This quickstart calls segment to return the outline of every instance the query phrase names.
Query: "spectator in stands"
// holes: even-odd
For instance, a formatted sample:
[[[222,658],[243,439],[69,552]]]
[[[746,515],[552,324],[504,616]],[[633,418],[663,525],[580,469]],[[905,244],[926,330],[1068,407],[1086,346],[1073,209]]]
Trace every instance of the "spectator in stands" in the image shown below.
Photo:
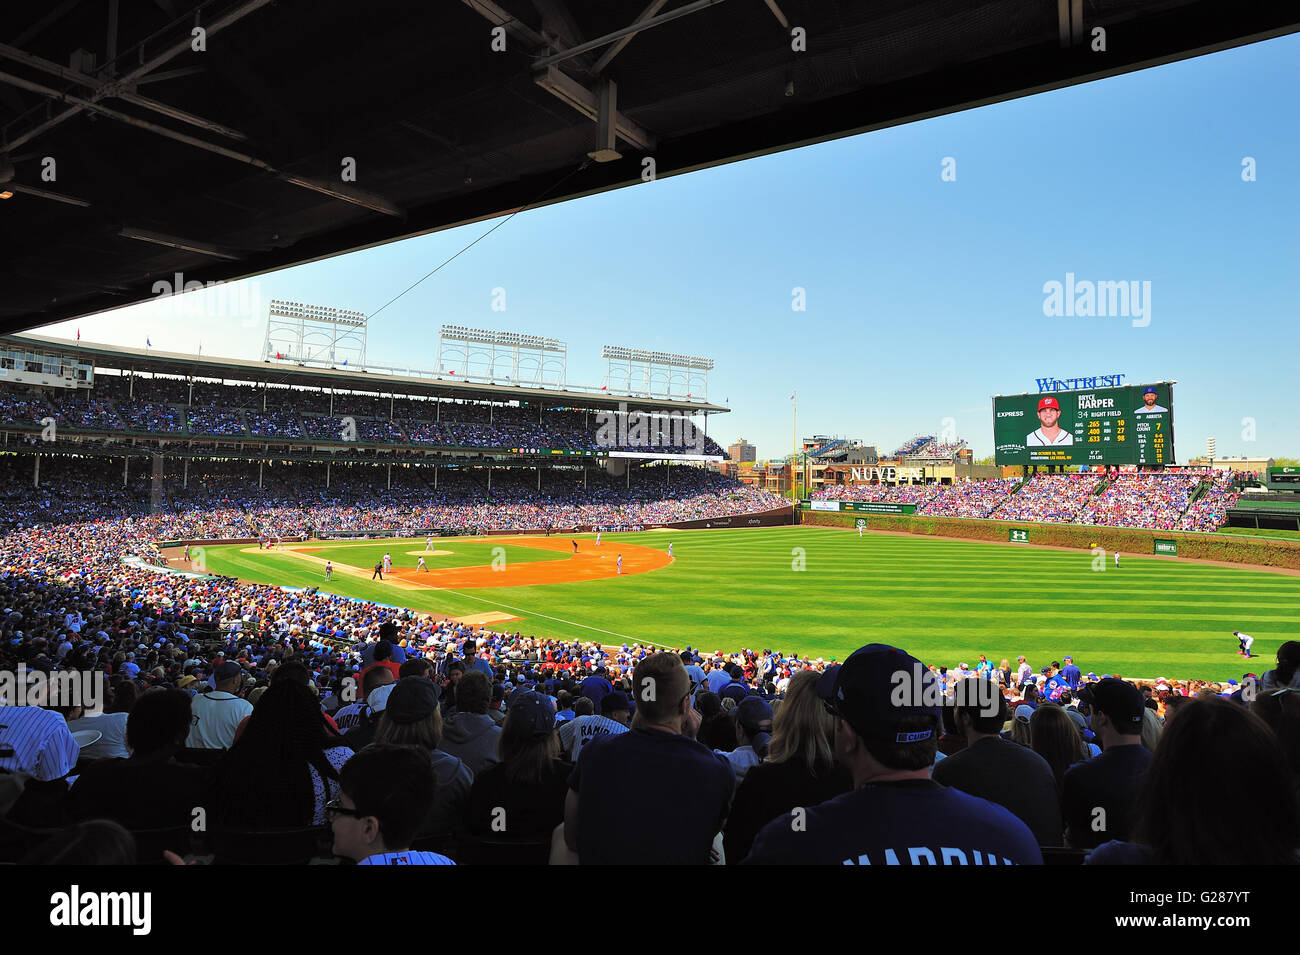
[[[736,746],[730,753],[718,753],[726,758],[735,773],[737,785],[741,783],[749,770],[758,765],[766,752],[772,729],[774,714],[771,705],[757,696],[747,696],[738,703],[735,709]]]
[[[340,774],[338,797],[328,803],[326,810],[331,822],[335,854],[357,861],[357,865],[454,865],[451,859],[438,853],[410,849],[422,819],[434,802],[437,784],[433,768],[419,748],[409,746],[374,744],[363,749],[344,765]]]
[[[366,739],[362,746],[373,740],[373,729],[378,717],[372,716],[369,704],[371,694],[381,687],[389,685],[396,681],[391,669],[381,666],[369,668],[360,682],[363,693],[361,700],[345,705],[335,713],[334,719],[340,730],[348,731],[365,726],[371,727],[370,739]],[[353,680],[352,686],[356,685],[354,677],[346,677],[345,680]]]
[[[549,699],[533,690],[512,694],[499,741],[499,761],[475,776],[469,799],[467,828],[471,834],[524,840],[550,836],[563,819],[571,765],[560,760],[554,709]]]
[[[584,746],[598,738],[621,735],[627,732],[631,721],[631,705],[626,694],[620,691],[613,691],[603,696],[601,703],[602,713],[598,715],[590,714],[578,715],[559,730],[559,741],[563,751],[571,762],[576,763]],[[589,698],[580,698],[579,703],[585,700],[590,703]]]
[[[236,661],[225,661],[217,665],[213,673],[215,688],[209,693],[195,695],[192,706],[193,722],[186,745],[195,749],[229,749],[234,743],[236,731],[243,720],[252,714],[254,706],[237,694],[244,677],[243,668]]]
[[[1000,693],[985,700],[976,699],[980,694],[959,692],[953,718],[968,743],[963,749],[936,764],[932,775],[935,782],[1003,806],[1028,826],[1041,846],[1059,846],[1062,842],[1062,827],[1059,799],[1051,767],[1044,758],[1031,749],[1001,738],[999,733],[1007,718],[1007,707]],[[969,679],[961,689],[967,689],[972,685]]]
[[[690,679],[677,653],[654,653],[637,664],[633,677],[634,695],[638,703],[632,731],[586,745],[570,777],[563,830],[565,843],[583,864],[705,864],[711,861],[711,850],[725,818],[734,789],[734,774],[729,764],[694,739],[701,718],[690,702]]]
[[[474,776],[463,761],[439,749],[442,735],[442,723],[438,708],[436,688],[432,682],[420,677],[408,677],[399,681],[387,694],[374,742],[417,746],[429,754],[438,782],[437,792],[431,809],[419,828],[419,835],[446,842],[461,827]]]
[[[99,760],[89,765],[78,777],[68,796],[68,810],[71,817],[80,820],[101,818],[114,820],[130,829],[151,829],[190,825],[194,818],[194,811],[205,804],[207,772],[195,766],[178,763],[174,758],[184,745],[191,726],[191,695],[176,689],[157,689],[144,694],[134,707],[128,721],[127,737],[131,750],[129,758]]]
[[[136,683],[124,679],[114,687],[112,701],[99,716],[84,716],[69,723],[69,729],[74,733],[87,730],[101,733],[101,737],[92,744],[81,748],[79,760],[93,760],[109,758],[127,758],[130,754],[127,743],[127,725],[130,713],[137,699]]]
[[[725,858],[734,863],[743,860],[748,854],[755,835],[768,821],[787,815],[793,808],[817,805],[852,789],[852,780],[847,770],[835,763],[834,740],[834,723],[817,693],[818,673],[800,670],[792,679],[786,696],[776,712],[766,758],[748,772],[739,784],[724,832]]]
[[[21,860],[20,865],[80,866],[129,866],[137,863],[136,843],[132,834],[119,824],[108,820],[90,820],[65,829],[32,850]]]
[[[1044,705],[1033,711],[1029,723],[1031,749],[1046,761],[1051,769],[1055,783],[1058,802],[1062,793],[1065,773],[1071,765],[1089,758],[1089,754],[1078,726],[1061,706]]]
[[[1252,713],[1225,700],[1196,700],[1172,724],[1149,764],[1134,815],[1131,841],[1112,841],[1101,846],[1088,857],[1087,864],[1224,865],[1300,865],[1300,819],[1285,757],[1275,735]],[[1214,767],[1213,779],[1206,776],[1206,767]]]
[[[1065,773],[1062,794],[1062,802],[1068,844],[1076,848],[1093,848],[1107,840],[1128,838],[1133,826],[1135,807],[1143,776],[1151,760],[1151,751],[1142,746],[1141,735],[1145,710],[1140,692],[1131,683],[1110,677],[1084,687],[1081,692],[1083,700],[1091,706],[1091,728],[1101,742],[1102,754],[1097,758],[1076,764]]]
[[[1257,695],[1275,693],[1280,690],[1300,691],[1300,641],[1286,641],[1277,650],[1277,667],[1267,671],[1261,676]]]
[[[471,773],[475,776],[497,760],[497,752],[501,729],[487,713],[492,691],[490,680],[477,670],[466,673],[456,688],[456,712],[445,721],[440,747],[442,751],[463,761]]]
[[[924,705],[933,678],[918,661],[897,648],[874,644],[858,649],[842,666],[828,669],[819,680],[818,692],[835,716],[835,756],[853,775],[854,790],[805,811],[799,827],[792,826],[790,818],[775,818],[760,831],[746,861],[752,863],[889,864],[1041,864],[1042,856],[1031,830],[1004,808],[940,785],[930,778],[940,724],[939,707]],[[922,674],[916,697],[923,705],[896,706],[897,674]]]
[[[1146,708],[1143,714],[1142,730],[1140,736],[1142,745],[1150,751],[1154,751],[1159,741],[1163,727],[1162,721],[1154,710]]]
[[[322,720],[318,699],[305,687],[295,681],[285,681],[269,688],[257,703],[245,732],[217,766],[210,808],[216,823],[236,829],[273,828],[295,828],[325,824],[325,803],[337,797],[339,771],[353,752]]]

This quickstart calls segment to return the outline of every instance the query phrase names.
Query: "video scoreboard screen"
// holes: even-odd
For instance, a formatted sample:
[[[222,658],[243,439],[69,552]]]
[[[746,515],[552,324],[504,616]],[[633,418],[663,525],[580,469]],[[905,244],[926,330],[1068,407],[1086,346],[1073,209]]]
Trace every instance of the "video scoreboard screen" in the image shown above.
[[[1174,463],[1171,381],[1156,384],[994,397],[995,460],[997,465],[1126,465],[1152,466]]]

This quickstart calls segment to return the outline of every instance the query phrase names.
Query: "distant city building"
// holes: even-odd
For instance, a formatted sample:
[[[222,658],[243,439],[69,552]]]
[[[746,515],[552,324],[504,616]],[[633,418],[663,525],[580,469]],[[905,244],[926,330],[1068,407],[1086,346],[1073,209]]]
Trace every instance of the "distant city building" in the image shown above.
[[[756,461],[756,447],[748,443],[744,438],[739,438],[737,442],[729,446],[728,451],[729,459],[733,462],[752,462]]]

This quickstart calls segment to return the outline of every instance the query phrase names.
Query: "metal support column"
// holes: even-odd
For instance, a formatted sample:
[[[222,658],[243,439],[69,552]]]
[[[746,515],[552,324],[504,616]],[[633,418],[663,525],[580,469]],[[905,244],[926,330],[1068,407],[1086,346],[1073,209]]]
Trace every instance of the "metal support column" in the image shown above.
[[[391,463],[388,463],[386,467],[387,469],[387,489],[391,491]]]
[[[329,489],[330,485],[331,474],[332,466],[332,461],[327,462],[327,473],[326,488]]]
[[[129,457],[124,458],[123,487],[127,486],[129,477],[128,473],[129,463]]]
[[[188,488],[188,469],[189,459],[185,458],[183,461],[183,488]]]
[[[36,452],[34,460],[33,488],[40,488],[39,478],[40,452]]]
[[[263,476],[264,462],[259,462],[259,471],[258,486],[260,490],[263,486]]]

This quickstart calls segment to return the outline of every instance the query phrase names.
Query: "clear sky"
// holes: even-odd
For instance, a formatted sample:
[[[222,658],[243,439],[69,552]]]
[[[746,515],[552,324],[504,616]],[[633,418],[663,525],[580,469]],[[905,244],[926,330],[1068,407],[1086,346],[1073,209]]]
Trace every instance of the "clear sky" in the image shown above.
[[[709,398],[734,410],[710,420],[709,434],[725,446],[740,435],[757,445],[760,459],[788,454],[792,437],[790,394],[797,389],[799,437],[823,434],[861,438],[890,450],[916,433],[939,433],[948,417],[980,456],[992,453],[991,395],[1036,391],[1035,379],[1122,373],[1130,383],[1175,379],[1175,453],[1180,462],[1204,453],[1205,437],[1216,436],[1219,455],[1300,456],[1296,385],[1300,362],[1300,37],[1293,36],[1107,80],[650,183],[520,214],[376,317],[369,329],[369,363],[434,368],[440,323],[544,334],[569,342],[568,382],[602,384],[602,343],[713,357]],[[244,284],[47,327],[48,333],[139,348],[148,337],[158,349],[258,359],[271,297],[372,311],[495,224],[490,221],[270,274]],[[1043,286],[1069,274],[1077,280],[1150,283],[1149,325],[1129,317],[1048,317]],[[806,311],[792,309],[794,288],[805,289]],[[505,289],[505,311],[493,311],[493,289]],[[955,182],[942,179],[945,156],[955,161]],[[1254,159],[1256,181],[1243,181],[1244,158]]]

